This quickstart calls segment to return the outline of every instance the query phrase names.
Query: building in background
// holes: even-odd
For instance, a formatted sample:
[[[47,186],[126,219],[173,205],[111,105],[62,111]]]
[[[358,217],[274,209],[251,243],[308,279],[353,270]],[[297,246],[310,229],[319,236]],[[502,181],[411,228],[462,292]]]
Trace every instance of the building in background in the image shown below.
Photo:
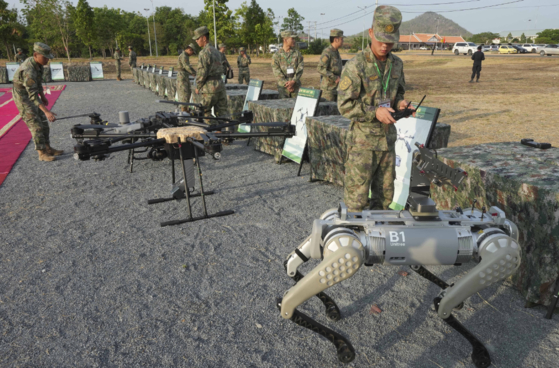
[[[460,42],[466,42],[466,40],[460,36],[443,36],[436,34],[430,34],[414,33],[410,35],[400,35],[399,47],[405,50],[409,49],[414,50],[420,49],[421,47],[432,48],[433,45],[436,44],[438,48],[444,47],[445,49],[453,47],[455,43]]]

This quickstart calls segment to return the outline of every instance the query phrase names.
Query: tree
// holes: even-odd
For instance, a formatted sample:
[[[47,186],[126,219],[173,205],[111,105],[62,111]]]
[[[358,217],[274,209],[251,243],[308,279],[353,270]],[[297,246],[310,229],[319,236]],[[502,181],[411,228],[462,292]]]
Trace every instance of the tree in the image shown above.
[[[523,32],[520,38],[520,42],[522,43],[526,43],[527,42],[526,37],[524,33]]]
[[[288,30],[292,32],[298,33],[304,29],[303,25],[301,23],[304,19],[294,8],[290,8],[287,13],[288,15],[284,20],[282,25],[281,30],[282,31]]]
[[[543,31],[536,34],[538,35],[538,36],[535,41],[536,43],[547,44],[558,44],[559,42],[559,29],[547,29]]]
[[[94,13],[92,9],[88,4],[87,0],[79,0],[76,9],[76,13],[75,20],[74,24],[76,29],[76,33],[80,40],[87,46],[89,50],[90,60],[92,59],[92,52],[91,50],[96,38],[96,35],[94,25]]]
[[[228,0],[215,0],[215,12],[217,39],[221,42],[227,42],[230,38],[234,37],[234,20],[233,13],[227,6]],[[213,0],[204,0],[205,5],[204,10],[200,11],[199,17],[200,25],[206,25],[210,31],[210,43],[213,43],[214,39],[213,14]]]
[[[6,49],[7,55],[8,60],[11,60],[10,44],[18,41],[24,30],[23,25],[18,22],[18,14],[16,9],[8,9],[8,3],[3,0],[0,0],[0,41]]]
[[[478,44],[484,43],[483,44],[491,43],[493,39],[498,38],[500,37],[498,33],[486,32],[482,32],[484,33],[475,34],[468,38],[468,41]]]
[[[507,41],[511,40],[513,37],[511,33],[509,31],[509,33],[506,38]]]

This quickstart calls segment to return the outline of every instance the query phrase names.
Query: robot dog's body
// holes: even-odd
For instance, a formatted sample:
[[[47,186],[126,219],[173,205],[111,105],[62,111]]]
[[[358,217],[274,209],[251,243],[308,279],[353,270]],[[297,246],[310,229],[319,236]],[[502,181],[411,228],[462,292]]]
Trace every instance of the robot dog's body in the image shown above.
[[[488,367],[491,363],[489,354],[481,342],[452,316],[452,310],[461,308],[465,299],[495,282],[503,280],[514,273],[520,264],[520,249],[518,243],[518,230],[515,224],[506,219],[504,212],[496,207],[491,207],[488,213],[476,209],[437,211],[431,198],[414,196],[413,192],[408,200],[409,210],[397,211],[366,211],[350,214],[342,201],[338,209],[329,210],[313,223],[312,233],[285,261],[286,273],[297,282],[278,302],[281,316],[324,336],[336,346],[339,360],[343,362],[351,362],[355,356],[354,349],[347,339],[296,310],[299,305],[316,295],[325,305],[328,318],[335,321],[341,318],[338,307],[323,291],[347,279],[356,273],[362,265],[371,266],[375,264],[396,265],[409,265],[414,271],[443,289],[434,301],[439,317],[469,340],[473,347],[472,360],[477,367]],[[415,164],[436,184],[451,183],[456,189],[466,174],[461,169],[452,169],[438,160],[421,146],[414,159]],[[460,265],[472,260],[479,262],[467,275],[451,286],[425,269],[424,265]],[[300,265],[312,258],[322,260],[320,264],[304,277],[297,269]]]

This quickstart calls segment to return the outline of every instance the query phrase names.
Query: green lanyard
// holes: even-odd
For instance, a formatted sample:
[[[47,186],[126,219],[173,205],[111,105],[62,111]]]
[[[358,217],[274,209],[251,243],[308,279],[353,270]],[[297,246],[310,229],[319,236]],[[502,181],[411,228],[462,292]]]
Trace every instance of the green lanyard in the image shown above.
[[[388,77],[384,86],[384,94],[383,98],[386,98],[386,94],[387,92],[390,79],[391,72],[392,66],[392,62],[389,69]],[[383,79],[384,79],[384,77],[381,73],[375,60],[374,64],[380,77]]]

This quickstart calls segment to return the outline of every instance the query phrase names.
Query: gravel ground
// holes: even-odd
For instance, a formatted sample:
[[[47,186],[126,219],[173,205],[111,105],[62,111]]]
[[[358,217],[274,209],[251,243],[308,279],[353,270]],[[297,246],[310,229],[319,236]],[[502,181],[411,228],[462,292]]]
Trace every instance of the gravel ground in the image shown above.
[[[304,177],[296,177],[296,164],[275,165],[271,157],[254,151],[239,140],[224,149],[222,160],[202,159],[206,190],[217,190],[208,200],[209,212],[234,209],[235,215],[161,229],[158,222],[185,217],[186,202],[171,202],[148,206],[146,200],[170,195],[170,162],[140,161],[132,174],[127,171],[126,152],[114,154],[104,162],[77,162],[69,152],[53,163],[39,162],[31,144],[27,147],[0,190],[0,367],[294,367],[339,366],[333,346],[318,335],[280,318],[274,300],[293,284],[283,271],[282,261],[310,233],[312,221],[328,208],[335,207],[342,196],[342,188],[307,181],[308,165],[303,168]],[[375,266],[361,270],[357,275],[328,291],[341,308],[343,319],[336,323],[327,320],[317,299],[309,301],[299,309],[349,338],[358,354],[349,367],[472,367],[470,343],[444,324],[431,308],[439,289],[414,273],[404,276],[397,273],[406,267]],[[507,283],[493,286],[471,297],[456,317],[488,346],[496,367],[556,367],[559,354],[559,315],[551,321],[543,319],[545,308],[524,309],[522,296]],[[117,121],[119,110],[129,110],[131,119],[144,117],[169,107],[154,103],[155,95],[129,82],[69,83],[53,109],[59,117],[95,111],[110,121]],[[86,120],[75,119],[52,123],[52,146],[72,152],[71,126]],[[472,268],[472,264],[461,267],[430,267],[432,271],[451,282]],[[381,314],[370,314],[373,303],[381,307]],[[195,211],[201,211],[200,199],[195,199]]]

